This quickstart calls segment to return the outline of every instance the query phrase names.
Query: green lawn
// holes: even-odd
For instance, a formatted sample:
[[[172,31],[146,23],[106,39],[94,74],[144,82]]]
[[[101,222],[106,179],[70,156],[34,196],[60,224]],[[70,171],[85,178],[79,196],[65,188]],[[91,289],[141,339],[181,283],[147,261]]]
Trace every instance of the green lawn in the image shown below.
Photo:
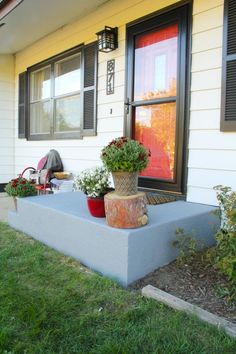
[[[89,271],[71,258],[63,256],[41,244],[11,229],[5,223],[0,223],[0,352],[5,354],[22,353],[44,354],[95,353],[109,354],[114,353],[129,353],[194,354],[236,353],[236,343],[222,332],[180,312],[176,312],[161,304],[125,290],[113,282]]]

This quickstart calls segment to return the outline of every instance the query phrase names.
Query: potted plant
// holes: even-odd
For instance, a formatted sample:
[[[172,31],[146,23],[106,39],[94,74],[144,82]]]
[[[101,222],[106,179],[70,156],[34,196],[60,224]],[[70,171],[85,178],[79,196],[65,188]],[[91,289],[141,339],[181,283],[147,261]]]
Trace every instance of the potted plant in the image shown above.
[[[131,139],[126,137],[120,137],[113,140],[106,146],[102,150],[101,154],[101,158],[104,164],[108,171],[112,172],[113,179],[115,187],[115,190],[118,195],[132,195],[137,194],[138,182],[138,173],[142,171],[147,167],[149,160],[150,150],[145,148],[142,143],[136,140]]]
[[[16,211],[17,209],[17,202],[16,198],[19,197],[24,197],[33,196],[37,195],[37,191],[34,183],[31,181],[23,177],[20,176],[14,179],[13,179],[6,185],[5,190],[5,191],[8,195],[13,197]]]
[[[88,208],[92,216],[99,217],[105,217],[104,196],[109,190],[110,183],[109,178],[109,173],[106,168],[102,167],[94,167],[83,171],[74,179],[76,190],[80,190],[86,194],[87,200]]]

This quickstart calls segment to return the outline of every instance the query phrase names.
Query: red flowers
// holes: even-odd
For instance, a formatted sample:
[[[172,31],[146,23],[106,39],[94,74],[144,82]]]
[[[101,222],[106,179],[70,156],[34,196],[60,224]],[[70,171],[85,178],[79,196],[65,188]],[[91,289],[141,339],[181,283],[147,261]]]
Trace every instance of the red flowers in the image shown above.
[[[143,161],[144,161],[146,156],[145,155],[141,153],[139,156],[140,160]]]
[[[148,163],[148,158],[150,155],[150,150],[146,148],[143,144],[136,140],[125,137],[121,137],[114,139],[106,146],[102,149],[101,154],[101,158],[108,171],[114,172],[119,171],[136,172],[140,172],[146,168]]]
[[[128,138],[124,137],[119,137],[121,138],[113,139],[108,145],[108,147],[115,146],[117,148],[121,148],[123,145],[124,144],[128,141]]]
[[[10,181],[12,187],[15,188],[20,184],[24,185],[25,184],[28,182],[25,178],[21,177],[17,177],[19,178],[12,179],[11,182]]]
[[[36,195],[37,193],[37,189],[36,191],[35,185],[32,184],[30,180],[27,180],[27,179],[20,176],[14,179],[13,179],[6,185],[5,190],[8,195],[15,197],[22,197]]]

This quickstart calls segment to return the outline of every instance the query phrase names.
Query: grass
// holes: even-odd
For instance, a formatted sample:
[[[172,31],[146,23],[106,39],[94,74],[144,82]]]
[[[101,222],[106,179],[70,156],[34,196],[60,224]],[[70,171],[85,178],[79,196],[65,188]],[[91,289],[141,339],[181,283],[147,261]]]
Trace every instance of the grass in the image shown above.
[[[23,353],[41,354],[99,353],[106,354],[119,353],[206,354],[224,354],[236,352],[236,342],[220,331],[180,312],[174,311],[163,305],[153,300],[143,298],[139,295],[125,290],[115,283],[90,271],[73,259],[66,257],[31,239],[11,229],[5,223],[0,223],[0,353],[8,354]]]

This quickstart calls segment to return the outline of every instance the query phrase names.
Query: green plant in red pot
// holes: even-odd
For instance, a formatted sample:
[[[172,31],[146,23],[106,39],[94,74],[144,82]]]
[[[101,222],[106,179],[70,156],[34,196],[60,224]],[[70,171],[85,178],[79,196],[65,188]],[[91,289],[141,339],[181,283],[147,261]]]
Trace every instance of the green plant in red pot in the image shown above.
[[[102,150],[101,155],[101,159],[108,171],[112,172],[113,179],[115,187],[115,190],[118,195],[125,196],[137,194],[138,182],[138,173],[144,170],[147,166],[149,161],[150,151],[143,146],[143,144],[136,140],[131,139],[126,137],[120,137],[113,140],[106,146]]]
[[[74,179],[76,189],[81,191],[85,193],[87,197],[88,208],[92,216],[99,217],[105,217],[104,196],[109,190],[110,188],[109,173],[106,168],[102,167],[96,167],[84,170]]]

